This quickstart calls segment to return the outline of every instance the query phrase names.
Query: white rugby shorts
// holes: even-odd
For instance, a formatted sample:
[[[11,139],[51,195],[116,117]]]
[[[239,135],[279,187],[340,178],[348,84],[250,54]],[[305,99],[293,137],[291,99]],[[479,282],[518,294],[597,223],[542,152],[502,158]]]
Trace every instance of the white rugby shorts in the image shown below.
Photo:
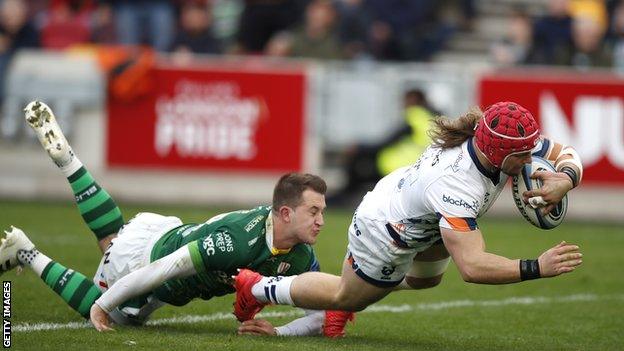
[[[124,276],[149,264],[151,251],[155,243],[166,233],[183,224],[179,218],[171,216],[164,216],[152,213],[139,213],[125,225],[121,229],[103,256],[93,280],[96,286],[103,292]],[[136,324],[138,316],[146,316],[164,303],[152,298],[149,304],[140,308],[126,307],[120,310],[113,311],[110,315],[117,324]]]
[[[349,228],[347,253],[346,258],[358,276],[375,286],[388,288],[396,286],[401,283],[407,272],[412,268],[413,264],[418,264],[413,260],[417,254],[429,248],[432,244],[424,244],[420,247],[414,248],[404,248],[397,246],[386,228],[387,222],[362,218],[355,215]]]

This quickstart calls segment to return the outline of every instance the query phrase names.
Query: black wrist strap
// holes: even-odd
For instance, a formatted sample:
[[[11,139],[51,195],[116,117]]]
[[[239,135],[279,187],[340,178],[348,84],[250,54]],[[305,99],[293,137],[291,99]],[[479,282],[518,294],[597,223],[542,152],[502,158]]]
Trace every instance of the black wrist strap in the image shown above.
[[[578,184],[578,176],[576,172],[573,168],[565,166],[561,168],[560,172],[564,173],[570,177],[573,184],[573,187],[576,187]]]
[[[541,278],[538,260],[520,260],[520,276],[522,281],[536,279]]]

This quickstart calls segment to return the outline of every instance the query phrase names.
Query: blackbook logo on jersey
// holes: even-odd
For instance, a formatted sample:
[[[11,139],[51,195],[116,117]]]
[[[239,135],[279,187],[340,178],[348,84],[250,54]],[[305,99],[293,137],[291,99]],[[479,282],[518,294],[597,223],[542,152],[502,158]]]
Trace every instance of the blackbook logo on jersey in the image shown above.
[[[3,348],[11,348],[11,320],[10,322],[11,314],[11,281],[4,281],[3,284]]]
[[[478,202],[475,200],[472,205],[468,203],[462,199],[454,199],[449,196],[443,194],[443,202],[451,204],[456,206],[463,207],[467,209],[471,209],[476,211],[478,206]]]

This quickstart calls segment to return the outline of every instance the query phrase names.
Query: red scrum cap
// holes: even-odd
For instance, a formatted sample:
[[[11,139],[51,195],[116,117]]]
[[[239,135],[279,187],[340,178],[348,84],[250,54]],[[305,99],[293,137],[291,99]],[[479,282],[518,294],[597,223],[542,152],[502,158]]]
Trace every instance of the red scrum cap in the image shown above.
[[[475,137],[476,145],[484,154],[489,161],[497,168],[501,168],[505,158],[511,154],[525,152],[531,150],[535,145],[539,136],[539,126],[530,112],[518,104],[513,102],[499,102],[490,106],[484,111],[484,115],[475,128]]]

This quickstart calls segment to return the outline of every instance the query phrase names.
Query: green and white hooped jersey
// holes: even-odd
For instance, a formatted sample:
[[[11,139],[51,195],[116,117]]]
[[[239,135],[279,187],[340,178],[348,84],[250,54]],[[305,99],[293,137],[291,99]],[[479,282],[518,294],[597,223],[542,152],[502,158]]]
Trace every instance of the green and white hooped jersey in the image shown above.
[[[197,274],[186,278],[169,280],[155,290],[154,293],[159,300],[177,306],[184,305],[196,298],[208,299],[234,292],[231,276],[237,273],[237,268],[250,268],[266,276],[299,274],[312,270],[318,270],[318,264],[311,246],[306,244],[298,244],[286,253],[276,255],[272,253],[273,232],[270,206],[262,206],[249,210],[236,211],[218,215],[201,224],[185,224],[166,233],[154,246],[151,253],[151,262],[170,254],[183,246],[188,246]]]

